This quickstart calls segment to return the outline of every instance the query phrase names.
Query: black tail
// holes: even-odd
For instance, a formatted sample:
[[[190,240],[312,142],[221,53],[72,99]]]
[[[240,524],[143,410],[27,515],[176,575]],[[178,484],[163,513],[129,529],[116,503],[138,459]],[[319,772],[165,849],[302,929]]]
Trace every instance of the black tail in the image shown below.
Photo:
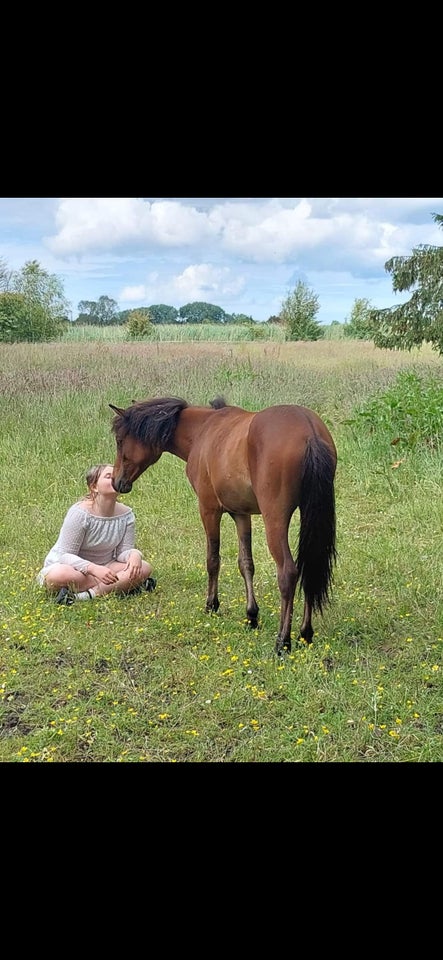
[[[334,565],[336,561],[336,519],[334,481],[336,462],[327,443],[315,436],[308,442],[304,459],[301,486],[300,509],[300,527],[297,563],[299,578],[299,586],[313,610],[321,613],[324,606],[330,599],[330,590]]]

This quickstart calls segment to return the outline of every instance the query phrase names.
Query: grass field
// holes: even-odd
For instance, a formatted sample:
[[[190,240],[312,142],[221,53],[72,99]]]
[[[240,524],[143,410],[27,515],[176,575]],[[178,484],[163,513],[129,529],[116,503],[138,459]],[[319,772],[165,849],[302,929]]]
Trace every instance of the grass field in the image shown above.
[[[0,389],[2,400],[0,455],[2,512],[0,562],[0,762],[88,763],[441,762],[443,758],[442,420],[438,403],[430,437],[415,429],[443,385],[442,361],[430,350],[395,354],[358,341],[197,343],[78,341],[64,343],[0,345]],[[91,464],[115,459],[109,403],[126,407],[132,400],[176,394],[194,403],[207,403],[217,394],[251,410],[277,403],[300,403],[314,408],[331,428],[339,453],[336,487],[339,554],[332,600],[323,617],[314,616],[314,644],[297,643],[303,600],[295,601],[293,653],[279,660],[274,653],[279,611],[275,566],[267,548],[261,518],[253,518],[255,585],[261,620],[260,630],[246,630],[243,582],[238,571],[235,527],[229,517],[223,517],[219,614],[205,615],[205,539],[195,496],[186,479],[184,463],[165,453],[122,500],[135,508],[138,544],[153,565],[158,582],[156,593],[124,599],[110,597],[66,608],[55,605],[35,583],[35,576],[56,537],[67,508],[84,493],[84,474]],[[405,372],[419,378],[426,404],[411,387],[406,416],[411,429],[407,437],[397,432],[399,405],[395,399],[379,404]],[[373,400],[372,415],[361,416],[359,409]],[[292,523],[292,543],[297,543],[297,514]],[[437,383],[428,403],[426,384]]]

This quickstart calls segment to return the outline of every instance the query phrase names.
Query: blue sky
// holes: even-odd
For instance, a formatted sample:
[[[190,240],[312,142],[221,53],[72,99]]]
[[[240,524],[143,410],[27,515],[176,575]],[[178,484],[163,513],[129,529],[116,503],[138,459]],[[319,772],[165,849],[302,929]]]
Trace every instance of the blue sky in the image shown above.
[[[120,310],[162,303],[178,307],[193,301],[205,301],[222,307],[227,313],[243,313],[260,322],[279,312],[283,300],[301,279],[319,298],[318,321],[326,324],[348,318],[356,298],[367,298],[374,307],[393,306],[409,297],[392,293],[392,279],[383,266],[390,257],[409,255],[414,247],[424,244],[443,245],[442,230],[433,222],[432,213],[443,214],[443,198],[235,198],[0,198],[0,256],[10,269],[20,269],[27,260],[37,260],[49,273],[58,275],[76,318],[79,301],[108,296],[117,301]]]

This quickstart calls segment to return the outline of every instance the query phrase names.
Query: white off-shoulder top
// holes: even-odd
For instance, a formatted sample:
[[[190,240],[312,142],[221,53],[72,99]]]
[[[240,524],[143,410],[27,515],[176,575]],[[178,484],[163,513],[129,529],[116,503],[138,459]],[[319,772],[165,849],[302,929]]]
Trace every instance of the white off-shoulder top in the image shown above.
[[[124,563],[135,546],[135,516],[130,506],[123,513],[110,517],[104,517],[93,515],[79,504],[74,504],[68,509],[57,540],[45,558],[43,567],[37,576],[38,582],[43,585],[45,576],[50,566],[55,563],[68,564],[85,573],[89,562],[105,566],[113,559]]]

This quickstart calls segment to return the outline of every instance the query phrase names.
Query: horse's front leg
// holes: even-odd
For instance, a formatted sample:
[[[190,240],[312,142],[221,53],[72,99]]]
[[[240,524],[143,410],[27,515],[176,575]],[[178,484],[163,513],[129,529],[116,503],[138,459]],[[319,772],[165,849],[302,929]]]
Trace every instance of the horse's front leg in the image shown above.
[[[239,548],[238,559],[238,567],[245,583],[246,597],[246,610],[248,625],[253,629],[258,628],[258,619],[259,609],[254,592],[253,585],[253,579],[255,571],[252,552],[251,515],[245,515],[231,514],[236,524]]]
[[[208,581],[206,604],[205,608],[206,612],[217,612],[219,608],[218,587],[218,583],[220,564],[220,526],[222,511],[205,511],[201,506],[200,511],[201,518],[206,532],[207,550],[206,560]]]

